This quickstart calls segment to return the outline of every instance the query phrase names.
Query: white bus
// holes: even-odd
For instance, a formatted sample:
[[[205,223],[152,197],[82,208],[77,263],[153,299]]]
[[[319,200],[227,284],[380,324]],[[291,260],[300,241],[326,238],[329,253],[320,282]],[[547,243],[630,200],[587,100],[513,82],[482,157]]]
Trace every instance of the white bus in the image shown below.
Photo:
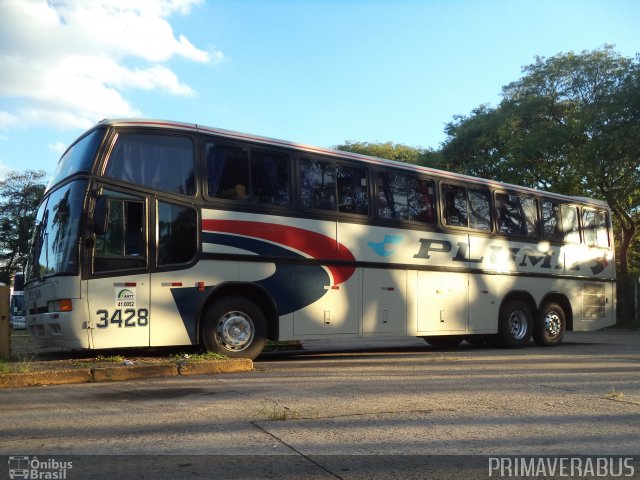
[[[522,347],[532,340],[543,346],[558,345],[567,330],[588,331],[615,324],[615,267],[609,209],[602,201],[559,195],[408,164],[184,123],[135,119],[102,121],[79,138],[63,155],[40,206],[27,275],[27,325],[33,337],[43,345],[88,349],[127,347],[197,345],[233,357],[257,357],[267,341],[402,335],[422,337],[433,346],[494,339],[508,347]]]

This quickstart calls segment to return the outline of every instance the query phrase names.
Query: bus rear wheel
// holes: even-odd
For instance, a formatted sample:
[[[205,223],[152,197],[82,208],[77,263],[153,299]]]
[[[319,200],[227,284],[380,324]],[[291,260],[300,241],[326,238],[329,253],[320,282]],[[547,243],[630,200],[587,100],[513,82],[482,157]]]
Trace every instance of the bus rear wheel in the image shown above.
[[[521,348],[528,344],[531,338],[533,327],[533,317],[530,309],[526,303],[518,300],[511,300],[503,307],[500,319],[499,328],[499,334],[502,345],[508,348]]]
[[[267,332],[265,316],[259,307],[253,302],[243,297],[235,296],[224,298],[215,302],[206,310],[203,321],[202,336],[202,342],[206,350],[224,355],[233,358],[245,358],[254,359],[261,353],[265,345]]]
[[[537,345],[547,347],[559,345],[562,341],[566,330],[566,317],[563,309],[558,303],[551,302],[544,305],[539,312],[534,326],[533,339]]]

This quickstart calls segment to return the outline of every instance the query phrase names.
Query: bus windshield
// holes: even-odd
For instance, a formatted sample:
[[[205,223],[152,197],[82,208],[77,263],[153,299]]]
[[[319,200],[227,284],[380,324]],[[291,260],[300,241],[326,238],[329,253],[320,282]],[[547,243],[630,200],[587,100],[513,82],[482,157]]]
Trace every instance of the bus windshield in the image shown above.
[[[32,244],[32,249],[26,271],[28,281],[55,274],[78,274],[78,237],[83,208],[83,198],[86,188],[87,180],[76,180],[52,192],[43,201],[38,211],[36,222],[37,226]]]
[[[47,190],[69,176],[78,173],[89,173],[98,148],[102,139],[104,133],[104,129],[96,129],[83,137],[67,150],[59,161],[55,171],[48,185]]]

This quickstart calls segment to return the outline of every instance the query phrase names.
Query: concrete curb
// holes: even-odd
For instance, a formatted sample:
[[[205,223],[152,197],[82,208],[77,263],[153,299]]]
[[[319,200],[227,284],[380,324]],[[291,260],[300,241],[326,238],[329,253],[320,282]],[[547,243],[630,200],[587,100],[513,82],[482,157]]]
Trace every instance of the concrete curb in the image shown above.
[[[16,388],[32,386],[109,382],[163,377],[182,376],[248,372],[253,369],[253,362],[248,359],[229,359],[217,361],[191,362],[182,362],[178,365],[169,363],[153,365],[109,366],[100,367],[27,372],[23,373],[6,373],[0,374],[0,388]]]

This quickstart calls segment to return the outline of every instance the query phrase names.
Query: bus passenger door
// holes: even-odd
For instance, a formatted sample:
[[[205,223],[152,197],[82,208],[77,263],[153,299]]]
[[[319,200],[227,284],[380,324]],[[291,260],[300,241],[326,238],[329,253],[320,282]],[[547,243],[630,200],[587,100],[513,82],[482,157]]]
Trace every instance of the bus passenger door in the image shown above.
[[[155,254],[151,254],[156,265],[151,274],[151,309],[153,321],[150,332],[150,346],[190,345],[197,343],[197,329],[200,312],[207,298],[205,287],[198,285],[207,283],[213,273],[204,269],[203,265],[193,265],[197,257],[199,224],[196,210],[188,204],[180,204],[155,199],[153,211],[155,239],[152,243],[155,247]]]
[[[105,191],[97,197],[94,214],[95,243],[93,247],[91,274],[87,284],[90,342],[91,348],[111,348],[149,346],[150,318],[150,285],[148,257],[148,199],[113,191]]]

